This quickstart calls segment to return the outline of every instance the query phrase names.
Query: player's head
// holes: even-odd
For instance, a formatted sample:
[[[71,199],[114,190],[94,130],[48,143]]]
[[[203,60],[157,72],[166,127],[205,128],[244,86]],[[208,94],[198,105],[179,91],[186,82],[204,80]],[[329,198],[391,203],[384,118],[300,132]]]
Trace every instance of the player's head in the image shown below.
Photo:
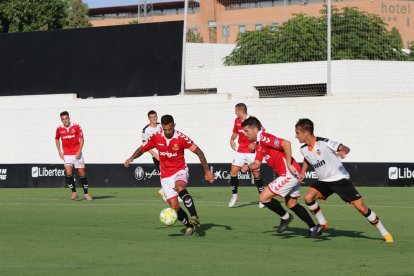
[[[157,112],[153,110],[150,110],[147,115],[148,115],[148,120],[149,118],[150,123],[155,124],[156,124],[158,119]]]
[[[175,129],[175,123],[173,117],[170,115],[163,115],[161,118],[161,124],[163,129],[164,135],[167,139],[171,139],[173,137]]]
[[[244,118],[247,114],[247,106],[243,103],[239,103],[235,105],[235,112],[236,116],[240,119],[244,119]]]
[[[68,111],[64,111],[60,113],[61,122],[62,122],[65,127],[68,127],[70,124],[70,119]]]
[[[242,124],[243,130],[246,135],[249,139],[251,141],[256,141],[257,139],[258,132],[261,130],[262,126],[259,120],[255,117],[250,117],[246,119],[245,119]]]
[[[309,119],[305,118],[301,118],[303,119],[299,119],[295,126],[295,129],[296,137],[299,141],[301,143],[305,143],[306,139],[310,136],[313,136],[314,134],[314,126],[313,122]]]

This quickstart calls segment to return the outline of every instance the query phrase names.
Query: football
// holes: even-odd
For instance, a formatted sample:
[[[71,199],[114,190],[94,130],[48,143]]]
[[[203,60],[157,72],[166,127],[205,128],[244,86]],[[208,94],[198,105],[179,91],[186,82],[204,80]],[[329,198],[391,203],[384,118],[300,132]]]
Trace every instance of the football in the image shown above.
[[[162,224],[169,226],[174,225],[177,220],[178,216],[176,211],[174,209],[170,208],[166,208],[162,210],[159,217]]]

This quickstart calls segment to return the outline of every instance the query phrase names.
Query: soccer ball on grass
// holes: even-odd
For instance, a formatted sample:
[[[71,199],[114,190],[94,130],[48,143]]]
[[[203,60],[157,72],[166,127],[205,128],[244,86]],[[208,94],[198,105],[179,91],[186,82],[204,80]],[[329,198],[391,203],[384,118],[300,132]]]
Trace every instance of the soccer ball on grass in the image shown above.
[[[177,213],[174,209],[170,208],[166,208],[162,210],[159,217],[161,222],[162,223],[167,226],[170,226],[176,223],[178,217]]]

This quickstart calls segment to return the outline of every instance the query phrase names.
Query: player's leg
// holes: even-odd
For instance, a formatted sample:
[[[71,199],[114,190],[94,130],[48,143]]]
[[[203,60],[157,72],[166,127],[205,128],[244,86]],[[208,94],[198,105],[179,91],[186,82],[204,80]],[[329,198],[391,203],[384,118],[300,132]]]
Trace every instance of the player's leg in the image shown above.
[[[66,183],[69,188],[71,189],[72,193],[71,198],[72,200],[76,200],[77,196],[76,189],[75,181],[73,173],[73,168],[74,156],[69,155],[65,155],[64,158],[65,178]]]
[[[77,170],[84,193],[84,196],[86,200],[92,200],[92,198],[88,191],[88,180],[86,175],[85,164],[82,154],[79,159],[75,159],[74,164],[74,166]]]
[[[252,171],[252,173],[254,178],[254,182],[257,188],[259,195],[261,194],[264,189],[264,184],[260,174],[260,169]],[[259,201],[259,208],[263,208],[266,207],[264,204]]]
[[[156,170],[160,171],[160,164],[159,160],[158,160],[154,157],[152,157],[152,161],[153,159],[154,166]],[[166,198],[164,193],[162,189],[163,188],[160,188],[157,193],[158,193],[158,194],[163,201],[166,201]]]
[[[289,224],[293,219],[293,216],[286,211],[280,203],[280,202],[274,199],[274,198],[277,194],[274,192],[275,188],[278,184],[277,178],[276,180],[269,184],[263,191],[259,196],[260,202],[264,204],[269,209],[279,215],[281,220],[277,231],[280,233],[286,230]]]
[[[179,197],[181,197],[183,201],[184,204],[189,212],[191,217],[189,221],[192,225],[196,226],[200,226],[200,222],[196,209],[194,201],[192,197],[189,193],[187,189],[186,190],[187,183],[181,181],[177,181],[179,182],[176,182],[176,189],[178,193]]]
[[[376,227],[386,242],[392,242],[394,241],[392,236],[386,229],[383,225],[381,221],[378,217],[375,212],[368,208],[368,207],[364,202],[361,196],[352,183],[345,179],[333,186],[334,192],[338,194],[341,198],[343,200],[348,203],[352,204],[362,215],[366,217],[369,222],[375,227]]]
[[[296,197],[287,196],[285,199],[286,206],[296,214],[302,221],[306,223],[309,229],[307,237],[314,238],[320,236],[320,235],[322,231],[322,227],[318,224],[317,226],[314,222],[307,210],[300,204],[298,202]]]
[[[317,219],[319,224],[326,230],[328,227],[328,223],[322,212],[322,211],[317,201],[319,199],[325,199],[329,197],[332,193],[333,192],[329,191],[328,185],[324,185],[327,183],[317,182],[308,189],[305,195],[304,199],[307,206],[313,215],[314,214]]]
[[[161,178],[161,184],[164,194],[166,195],[169,206],[177,212],[177,218],[182,224],[186,226],[186,230],[185,235],[193,235],[195,232],[195,228],[194,226],[190,224],[188,216],[186,212],[181,208],[179,203],[178,200],[178,194],[175,188],[175,176],[170,177],[166,178]]]
[[[235,159],[231,167],[230,174],[230,183],[232,194],[232,196],[229,202],[228,206],[230,207],[234,207],[236,203],[239,199],[238,192],[239,181],[238,178],[238,174],[241,168],[241,167],[244,163],[239,165],[240,161]],[[236,165],[235,162],[238,162]],[[236,156],[237,158],[237,153]]]

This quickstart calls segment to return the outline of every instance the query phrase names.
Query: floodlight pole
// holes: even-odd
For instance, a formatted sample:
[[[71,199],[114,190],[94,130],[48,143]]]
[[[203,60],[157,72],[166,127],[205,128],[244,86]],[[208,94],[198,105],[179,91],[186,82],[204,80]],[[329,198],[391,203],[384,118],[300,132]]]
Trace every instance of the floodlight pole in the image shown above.
[[[332,96],[331,85],[332,80],[331,77],[331,29],[331,0],[327,0],[327,80],[326,91],[328,96]]]
[[[186,43],[187,31],[188,9],[188,0],[185,0],[184,7],[184,15],[183,30],[183,34],[182,53],[182,62],[181,85],[181,89],[180,94],[183,95],[185,94],[185,80],[186,60]]]

